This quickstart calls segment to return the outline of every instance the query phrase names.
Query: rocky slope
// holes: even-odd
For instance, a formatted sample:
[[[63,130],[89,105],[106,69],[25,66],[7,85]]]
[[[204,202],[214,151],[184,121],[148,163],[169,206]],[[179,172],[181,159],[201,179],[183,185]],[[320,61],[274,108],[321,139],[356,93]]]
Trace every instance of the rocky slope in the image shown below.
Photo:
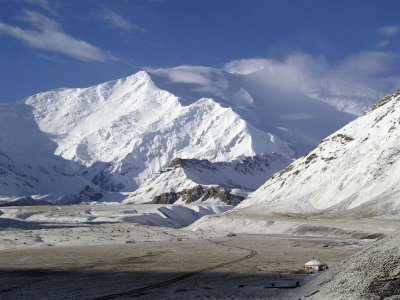
[[[266,212],[328,212],[351,211],[366,216],[385,216],[398,215],[400,211],[400,187],[397,174],[400,174],[400,90],[394,94],[384,98],[365,114],[325,139],[316,148],[307,155],[297,160],[280,172],[273,176],[247,199],[239,205],[238,209],[243,211],[254,212],[262,210]]]

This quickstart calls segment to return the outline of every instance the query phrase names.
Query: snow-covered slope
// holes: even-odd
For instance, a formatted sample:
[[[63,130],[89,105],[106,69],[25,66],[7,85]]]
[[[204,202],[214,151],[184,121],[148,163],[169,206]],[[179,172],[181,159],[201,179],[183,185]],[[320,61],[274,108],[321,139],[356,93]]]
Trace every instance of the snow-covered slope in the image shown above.
[[[194,202],[199,200],[208,202],[212,201],[223,202],[230,204],[236,204],[235,201],[241,200],[250,192],[258,188],[269,176],[287,166],[291,161],[286,157],[275,153],[259,155],[243,158],[230,162],[217,162],[213,163],[207,160],[187,159],[174,159],[168,167],[161,170],[155,177],[150,179],[124,201],[126,203],[144,203],[166,201],[169,203]]]
[[[33,200],[27,196],[46,201],[50,198],[59,202],[74,203],[90,199],[100,199],[101,195],[95,186],[83,178],[77,165],[53,154],[57,146],[48,137],[39,130],[33,119],[29,107],[22,104],[0,106],[0,203],[6,201],[19,201],[17,203],[31,204]]]
[[[159,193],[165,188],[164,192],[181,189],[172,181],[177,180],[186,187],[191,180],[198,185],[216,185],[232,190],[234,185],[245,190],[255,189],[266,177],[315,145],[324,137],[355,117],[311,97],[281,88],[278,94],[276,87],[266,85],[250,75],[233,74],[222,70],[202,67],[179,67],[177,68],[142,71],[126,78],[86,88],[54,90],[29,97],[22,103],[2,106],[0,114],[2,125],[0,155],[2,188],[0,194],[3,199],[34,195],[56,201],[67,199],[71,202],[87,199],[120,200],[146,183]],[[246,179],[241,175],[240,179],[223,164],[219,163],[272,154],[280,155],[280,162],[255,173],[245,171],[250,177]],[[204,166],[200,164],[195,171],[179,175],[172,172],[170,177],[158,177],[159,171],[167,167],[174,158],[206,160],[221,170],[207,177],[198,175]],[[155,187],[154,182],[168,181]]]
[[[136,223],[157,226],[178,228],[188,226],[203,216],[222,213],[230,210],[232,206],[225,205],[221,206],[213,205],[196,204],[188,205],[130,205],[124,206],[111,204],[113,205],[87,205],[56,207],[49,206],[32,207],[24,207],[20,208],[14,207],[1,207],[0,228],[6,228],[14,223],[26,228],[37,228],[36,224],[80,224],[121,223]]]
[[[400,213],[400,186],[399,182],[400,166],[400,90],[394,94],[384,98],[370,110],[353,122],[328,137],[318,145],[318,147],[307,155],[297,160],[282,171],[274,175],[262,186],[239,205],[238,209],[249,211],[291,212],[336,211],[356,210],[368,215],[383,215],[387,216]]]

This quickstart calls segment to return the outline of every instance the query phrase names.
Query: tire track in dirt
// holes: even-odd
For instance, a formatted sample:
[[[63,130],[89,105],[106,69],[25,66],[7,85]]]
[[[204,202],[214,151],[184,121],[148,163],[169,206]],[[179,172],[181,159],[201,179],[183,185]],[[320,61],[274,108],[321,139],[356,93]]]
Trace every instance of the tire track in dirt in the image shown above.
[[[208,240],[210,242],[222,246],[237,249],[244,250],[250,253],[244,256],[237,259],[225,262],[208,267],[183,274],[164,281],[134,289],[122,292],[109,294],[99,297],[93,298],[93,300],[103,300],[114,299],[120,297],[132,296],[133,297],[142,295],[141,293],[162,287],[181,281],[198,274],[213,270],[224,267],[228,265],[236,264],[249,259],[257,255],[257,251],[247,248],[234,246],[230,245],[226,245],[221,242],[219,242]]]

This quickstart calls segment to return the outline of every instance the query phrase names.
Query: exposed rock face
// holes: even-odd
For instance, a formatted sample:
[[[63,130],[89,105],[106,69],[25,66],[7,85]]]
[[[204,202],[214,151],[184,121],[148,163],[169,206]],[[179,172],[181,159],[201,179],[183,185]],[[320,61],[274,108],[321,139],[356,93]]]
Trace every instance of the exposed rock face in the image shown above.
[[[170,204],[174,203],[179,200],[184,203],[192,203],[197,201],[204,202],[210,199],[215,199],[225,203],[229,205],[235,205],[239,203],[243,198],[238,196],[232,195],[230,192],[219,186],[207,186],[197,185],[197,186],[177,192],[164,193],[158,196],[155,196],[151,203],[156,204]]]
[[[96,201],[100,200],[103,196],[103,194],[92,187],[90,186],[85,186],[85,188],[79,193],[79,197],[81,200],[82,201]]]
[[[172,204],[176,202],[178,198],[178,197],[177,193],[173,192],[169,193],[164,193],[158,196],[154,197],[153,201],[150,203],[155,204]]]
[[[117,182],[115,182],[115,179],[112,173],[106,169],[104,169],[97,173],[92,180],[92,183],[98,186],[104,190],[107,191],[113,192],[117,192],[124,188],[124,184]]]
[[[169,167],[172,167],[170,168],[175,167],[185,165],[185,162],[189,160],[186,159],[178,158],[174,158],[169,165]]]

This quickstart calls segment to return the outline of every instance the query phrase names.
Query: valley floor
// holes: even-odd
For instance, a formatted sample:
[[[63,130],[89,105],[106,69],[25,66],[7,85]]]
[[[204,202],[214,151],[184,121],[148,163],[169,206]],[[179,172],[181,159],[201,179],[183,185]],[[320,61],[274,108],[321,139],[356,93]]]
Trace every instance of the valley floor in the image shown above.
[[[288,294],[296,295],[297,282],[301,286],[315,276],[302,273],[304,263],[314,256],[332,267],[374,240],[341,236],[313,236],[304,231],[303,235],[273,234],[229,234],[225,231],[215,231],[178,229],[143,225],[125,222],[113,222],[91,223],[78,221],[45,223],[0,218],[0,246],[0,299],[182,299],[288,299]],[[390,223],[385,223],[383,232],[390,231]],[[27,208],[32,212],[46,208]],[[376,225],[373,233],[381,231]],[[393,222],[392,231],[398,225]],[[313,229],[317,221],[313,220]],[[62,209],[69,211],[67,207]]]
[[[259,299],[277,297],[288,288],[295,288],[297,283],[302,284],[311,278],[302,273],[302,265],[314,255],[323,258],[330,265],[337,263],[355,252],[356,248],[345,248],[346,241],[315,238],[282,238],[270,236],[246,235],[229,237],[206,239],[190,239],[179,241],[168,241],[119,244],[110,244],[91,246],[47,247],[6,250],[0,251],[0,299],[123,299],[127,298],[148,299],[203,299],[210,298],[219,299],[254,298]]]

